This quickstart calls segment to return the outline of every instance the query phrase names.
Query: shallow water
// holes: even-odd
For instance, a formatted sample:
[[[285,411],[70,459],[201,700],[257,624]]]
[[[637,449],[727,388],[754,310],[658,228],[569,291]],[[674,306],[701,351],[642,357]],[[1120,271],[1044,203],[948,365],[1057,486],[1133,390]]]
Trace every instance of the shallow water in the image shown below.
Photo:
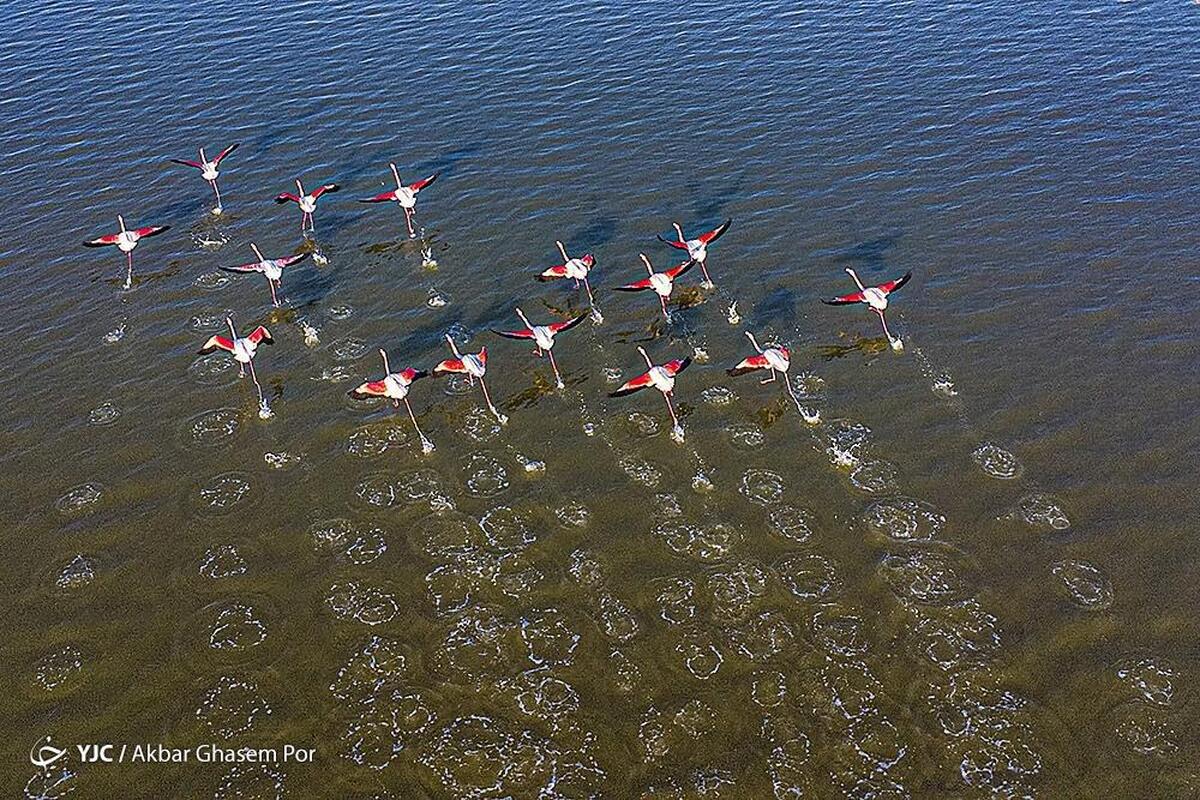
[[[943,10],[918,4],[586,7],[276,4],[161,4],[113,13],[57,3],[11,11],[0,43],[0,147],[10,235],[0,239],[0,304],[9,323],[3,492],[5,794],[35,797],[404,797],[1197,796],[1197,624],[1196,317],[1197,6],[1102,3],[1065,9],[987,1]],[[413,385],[412,404],[436,451],[425,457],[405,413],[344,397],[389,352],[393,362],[428,367],[445,356],[444,333],[491,350],[489,385],[510,422],[501,429],[465,383],[428,378]],[[58,745],[98,742],[317,748],[314,765],[83,764],[72,754],[41,775],[26,752],[48,734]],[[514,304],[540,321],[586,305],[571,287],[531,279],[558,258],[553,240],[598,257],[594,278],[606,322],[566,332],[555,349],[568,388],[555,392],[548,364],[487,329],[515,326]],[[735,220],[708,260],[718,290],[688,293],[665,327],[653,298],[607,291],[639,276],[638,251],[665,267],[675,254],[654,239],[678,219],[689,233]],[[261,278],[228,276],[216,267],[300,248],[298,211],[269,202],[297,177],[344,187],[319,202],[314,243],[329,263],[302,262],[284,275],[285,309],[273,312]],[[658,397],[606,398],[639,364],[637,342],[660,360],[706,351],[678,382],[686,443],[677,445]],[[225,360],[194,354],[231,311],[242,330],[265,322],[277,339],[256,361],[274,416],[260,420],[252,386]],[[780,387],[723,372],[748,353],[745,330],[792,347],[795,386],[822,422],[804,424]],[[850,290],[844,266],[875,282],[913,271],[889,313],[906,349],[892,353],[868,313],[816,302]],[[398,209],[352,202],[387,189],[390,159],[411,179],[442,170],[417,207],[430,253],[406,239]],[[111,229],[116,217],[174,227],[136,249],[134,289],[124,293],[121,254],[78,245]],[[207,185],[165,159],[242,144],[221,169],[226,214],[214,219]]]

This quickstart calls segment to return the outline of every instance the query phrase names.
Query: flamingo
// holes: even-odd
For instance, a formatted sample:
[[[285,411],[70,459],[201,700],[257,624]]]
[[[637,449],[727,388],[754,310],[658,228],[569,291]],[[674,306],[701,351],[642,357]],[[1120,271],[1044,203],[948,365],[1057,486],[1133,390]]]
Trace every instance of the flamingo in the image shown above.
[[[580,315],[562,322],[536,326],[531,324],[520,308],[515,308],[516,313],[526,327],[522,330],[508,331],[492,330],[499,335],[514,339],[532,339],[535,343],[537,356],[542,357],[543,353],[548,356],[556,378],[557,388],[562,389],[565,385],[559,372],[552,349],[554,345],[556,335],[577,325],[585,319],[587,315]]]
[[[461,354],[452,338],[447,334],[445,338],[455,358],[441,361],[432,371],[433,376],[440,376],[454,373],[467,375],[469,382],[473,385],[476,378],[478,379],[488,407],[491,412],[502,425],[507,423],[508,417],[497,410],[492,401],[484,380],[484,376],[486,372],[487,350],[486,345],[476,354]]]
[[[84,246],[95,247],[114,245],[127,256],[127,275],[124,287],[127,291],[132,285],[132,253],[140,239],[156,235],[169,229],[169,225],[143,227],[130,230],[126,228],[123,216],[118,215],[119,232],[103,235],[97,238],[83,242]]]
[[[278,204],[293,202],[297,204],[302,212],[301,230],[302,234],[307,230],[315,231],[315,225],[313,219],[317,201],[323,194],[337,192],[341,188],[336,184],[325,184],[318,187],[310,193],[306,193],[300,179],[295,180],[298,193],[282,192],[274,198],[274,202]]]
[[[558,279],[573,279],[577,289],[582,281],[588,295],[590,304],[594,307],[595,303],[588,277],[590,270],[595,264],[595,257],[589,253],[576,258],[569,257],[562,242],[556,240],[556,245],[563,259],[564,263],[546,268],[536,279],[542,282]]]
[[[747,357],[726,372],[730,375],[736,376],[765,369],[770,370],[770,377],[760,381],[760,385],[776,381],[777,374],[782,375],[785,387],[803,418],[810,423],[819,422],[819,415],[803,408],[787,376],[790,363],[790,349],[780,345],[761,347],[751,332],[746,330],[745,334],[758,354]]]
[[[199,148],[199,161],[172,158],[168,160],[174,163],[201,170],[201,178],[210,183],[216,197],[216,205],[212,210],[214,214],[221,214],[223,210],[222,203],[217,181],[219,174],[218,168],[223,159],[235,150],[240,144],[236,143],[226,148],[210,161],[205,156],[204,148]]]
[[[687,239],[684,234],[680,225],[676,222],[672,223],[678,237],[677,241],[665,239],[660,235],[658,238],[665,243],[677,249],[686,251],[690,259],[698,263],[701,267],[704,279],[704,288],[712,288],[716,285],[711,281],[706,269],[707,247],[725,233],[731,224],[732,220],[728,219],[716,228],[700,235],[694,239]]]
[[[846,268],[846,272],[850,275],[858,287],[860,291],[821,301],[829,305],[839,305],[861,303],[868,305],[880,318],[885,335],[893,349],[897,351],[904,349],[902,339],[892,337],[886,323],[885,312],[888,305],[888,296],[899,289],[910,280],[912,273],[908,272],[900,278],[896,279],[871,287],[865,287],[853,269]]]
[[[658,296],[664,317],[669,321],[669,316],[666,303],[672,292],[675,279],[688,271],[696,261],[690,260],[670,269],[660,272],[655,272],[647,256],[639,253],[650,277],[632,283],[617,287],[617,291],[640,291],[649,289],[654,291]]]
[[[436,180],[440,173],[436,172],[428,177],[406,186],[402,183],[395,163],[389,163],[390,167],[396,182],[397,188],[359,201],[365,203],[376,203],[394,201],[398,203],[404,211],[410,239],[417,237],[413,227],[413,221],[417,196],[420,191]]]
[[[229,353],[239,363],[239,377],[244,377],[247,365],[257,391],[260,404],[260,415],[265,417],[270,415],[270,410],[256,375],[253,361],[258,347],[262,343],[273,344],[273,340],[267,328],[259,325],[245,337],[238,337],[231,318],[227,317],[226,321],[230,333],[229,337],[214,335],[206,342],[198,352],[203,355],[219,349]]]
[[[220,267],[224,271],[236,273],[250,273],[255,272],[263,274],[268,281],[273,304],[276,308],[280,306],[276,290],[278,285],[281,289],[281,280],[284,268],[299,262],[308,257],[308,253],[304,252],[282,258],[268,259],[263,256],[255,244],[251,242],[250,246],[259,261],[236,266]]]
[[[673,421],[672,438],[679,442],[683,441],[684,433],[671,402],[676,376],[690,365],[691,358],[676,359],[661,365],[655,365],[641,346],[638,350],[646,361],[648,370],[640,375],[626,382],[615,391],[610,393],[611,397],[625,396],[649,387],[656,388],[662,393]]]
[[[390,369],[386,350],[379,349],[384,365],[384,377],[378,380],[368,381],[348,392],[349,396],[361,399],[372,397],[383,397],[390,398],[397,409],[402,400],[420,438],[423,452],[427,454],[435,449],[434,445],[428,440],[420,429],[407,398],[412,383],[421,378],[428,376],[428,372],[409,367],[394,373]]]

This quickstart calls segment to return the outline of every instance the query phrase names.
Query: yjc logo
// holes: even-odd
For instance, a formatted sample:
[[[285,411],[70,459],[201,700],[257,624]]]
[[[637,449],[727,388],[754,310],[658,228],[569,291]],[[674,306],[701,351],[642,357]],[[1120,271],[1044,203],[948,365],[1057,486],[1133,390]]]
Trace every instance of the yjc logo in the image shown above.
[[[47,769],[67,753],[66,749],[60,749],[50,744],[51,738],[48,734],[39,744],[35,744],[30,751],[30,759],[32,764],[43,769]]]

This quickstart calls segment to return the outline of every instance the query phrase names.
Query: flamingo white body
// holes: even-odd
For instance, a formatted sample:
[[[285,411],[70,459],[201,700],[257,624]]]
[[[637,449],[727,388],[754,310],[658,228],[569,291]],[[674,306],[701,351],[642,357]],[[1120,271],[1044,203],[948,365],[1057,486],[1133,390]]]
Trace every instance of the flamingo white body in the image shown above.
[[[556,380],[556,385],[560,390],[565,386],[558,368],[552,349],[554,345],[556,335],[577,325],[584,319],[586,315],[581,315],[567,321],[545,325],[535,325],[531,324],[520,308],[515,308],[516,313],[526,327],[520,330],[508,331],[493,330],[497,334],[508,338],[532,340],[536,347],[536,354],[539,358],[544,354],[549,357]]]
[[[384,397],[392,400],[394,406],[398,407],[403,402],[420,439],[423,452],[427,454],[435,449],[434,445],[428,440],[420,429],[407,398],[412,384],[417,380],[428,375],[427,372],[409,367],[397,372],[391,372],[386,352],[381,349],[380,354],[384,363],[384,377],[378,380],[365,382],[348,393],[352,397],[360,398],[373,397]]]
[[[314,215],[318,200],[323,194],[337,192],[340,188],[337,184],[333,183],[321,185],[311,192],[306,192],[301,181],[296,179],[297,194],[282,192],[273,199],[278,205],[287,202],[293,202],[297,204],[302,213],[301,228],[302,234],[307,231],[315,231]]]
[[[662,272],[655,272],[647,256],[643,253],[640,257],[648,273],[648,278],[617,287],[617,291],[642,291],[648,289],[654,291],[659,300],[663,315],[669,321],[669,313],[667,309],[667,301],[672,293],[675,280],[690,269],[695,262],[690,260]]]
[[[265,258],[255,244],[251,242],[250,246],[258,259],[258,262],[229,267],[220,267],[227,272],[244,273],[255,272],[263,274],[266,278],[271,292],[272,302],[277,308],[280,304],[276,289],[280,288],[284,269],[307,258],[308,253],[301,253],[286,257],[273,259]]]
[[[129,289],[132,284],[132,253],[141,239],[156,235],[169,229],[170,226],[148,226],[131,229],[127,229],[122,215],[118,215],[117,219],[119,228],[118,232],[101,236],[83,243],[87,247],[115,246],[127,256],[127,272],[124,288]]]
[[[464,354],[460,353],[452,338],[447,334],[445,338],[455,358],[443,360],[432,371],[433,376],[439,376],[449,374],[465,374],[472,385],[478,378],[488,408],[491,412],[502,425],[507,423],[508,418],[498,410],[492,402],[485,380],[487,357],[487,348],[483,346],[477,354],[468,353]]]
[[[751,332],[747,331],[746,335],[756,351],[757,355],[747,357],[726,372],[730,375],[735,376],[757,371],[770,370],[770,377],[759,381],[761,385],[776,381],[777,375],[783,375],[783,382],[797,409],[806,422],[814,424],[820,420],[819,412],[803,408],[787,376],[790,365],[790,351],[781,345],[761,347]]]
[[[440,173],[436,172],[428,177],[411,184],[405,185],[401,180],[395,163],[389,163],[390,167],[396,183],[396,189],[376,195],[370,198],[363,198],[360,202],[369,203],[396,202],[404,212],[410,238],[416,238],[416,234],[413,224],[418,193],[437,179]]]
[[[911,271],[899,278],[871,287],[865,287],[853,269],[845,268],[858,287],[859,291],[821,302],[831,305],[838,305],[863,303],[879,316],[885,334],[892,348],[897,351],[904,349],[902,339],[891,335],[886,322],[885,312],[888,306],[889,295],[902,287],[911,277]]]
[[[676,376],[690,365],[692,358],[676,359],[661,365],[655,365],[641,346],[637,349],[647,363],[647,371],[625,383],[609,396],[616,397],[628,395],[646,388],[654,388],[662,393],[673,421],[672,438],[681,443],[684,438],[684,433],[672,404],[671,400],[676,381]]]
[[[722,235],[731,225],[732,220],[728,219],[716,228],[691,239],[686,238],[679,223],[674,222],[673,226],[677,234],[677,240],[659,239],[677,249],[686,250],[688,258],[701,266],[705,287],[710,288],[714,286],[707,272],[706,263],[708,252],[708,246]]]
[[[254,360],[259,344],[273,344],[273,340],[267,328],[259,325],[245,337],[238,337],[231,318],[227,318],[226,322],[230,333],[229,337],[214,334],[199,350],[199,354],[206,354],[219,349],[229,353],[239,365],[239,377],[244,377],[247,366],[258,394],[261,415],[264,419],[272,414],[256,376]]]
[[[211,160],[206,159],[204,148],[199,148],[199,161],[194,161],[182,159],[169,159],[175,163],[199,169],[201,177],[210,184],[214,192],[216,204],[212,210],[215,215],[223,213],[222,202],[217,181],[220,174],[219,167],[222,160],[236,149],[239,145],[235,143],[224,150]]]

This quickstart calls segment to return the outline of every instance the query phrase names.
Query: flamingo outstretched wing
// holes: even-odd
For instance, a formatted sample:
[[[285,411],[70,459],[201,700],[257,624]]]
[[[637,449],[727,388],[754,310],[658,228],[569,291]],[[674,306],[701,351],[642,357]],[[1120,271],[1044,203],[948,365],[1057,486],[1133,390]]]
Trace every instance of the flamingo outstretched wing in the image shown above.
[[[120,234],[117,233],[103,235],[94,239],[85,241],[82,244],[87,247],[98,247],[117,244]]]
[[[246,274],[247,273],[263,272],[263,267],[261,262],[254,262],[245,264],[232,266],[221,266],[218,268],[226,272]]]
[[[191,160],[174,158],[170,158],[169,161],[180,165],[187,166],[198,169],[203,169],[204,165],[199,162]]]
[[[727,375],[736,376],[763,369],[769,368],[769,363],[764,355],[759,354],[745,358],[734,367],[727,370]]]
[[[446,359],[436,365],[432,371],[433,376],[439,376],[449,374],[465,374],[467,371],[465,365],[461,359]]]
[[[892,280],[879,285],[877,288],[885,294],[889,294],[899,289],[911,279],[912,275],[911,271],[904,274],[901,278]]]
[[[247,337],[250,341],[256,345],[260,343],[273,344],[274,342],[270,333],[266,327],[260,325],[253,330]]]
[[[435,181],[440,176],[440,171],[434,173],[431,175],[408,186],[409,189],[415,193],[426,187]]]
[[[300,199],[298,195],[288,192],[282,192],[274,198],[274,203],[281,204],[288,202],[300,203]]]
[[[282,268],[287,267],[300,262],[308,258],[310,254],[307,252],[303,252],[281,258],[275,260],[278,266]]]
[[[673,280],[677,278],[691,269],[695,262],[690,260],[689,260],[665,271],[666,275]]]
[[[667,373],[673,377],[685,370],[693,361],[689,356],[683,359],[676,359],[668,362],[662,366]]]
[[[421,378],[427,377],[430,374],[426,371],[408,367],[403,370],[399,373],[401,380],[407,385],[412,383]]]
[[[238,143],[234,143],[223,150],[214,160],[214,164],[219,165],[223,159],[237,149],[239,145]]]
[[[494,329],[492,329],[492,332],[504,337],[512,339],[521,339],[526,340],[535,338],[532,330],[528,329],[524,329],[505,331]]]
[[[214,335],[204,344],[198,352],[200,354],[206,354],[219,349],[228,352],[232,352],[234,348],[234,343],[230,338],[219,335]]]
[[[862,291],[855,292],[830,299],[822,299],[822,302],[829,305],[838,305],[859,303],[864,302],[864,296]]]
[[[584,314],[565,321],[554,323],[548,326],[553,333],[556,334],[576,326],[586,319],[590,315]]]
[[[133,231],[139,239],[153,236],[163,232],[169,229],[170,225],[163,225],[159,226],[147,226],[135,229]]]
[[[659,235],[657,237],[660,241],[669,245],[677,249],[687,250],[687,246],[686,242],[682,241],[667,239]]]
[[[377,203],[393,201],[396,199],[396,194],[394,189],[371,197],[359,199],[358,202],[365,203]]]
[[[373,397],[386,396],[387,386],[384,380],[377,381],[368,381],[363,383],[359,386],[346,393],[350,396],[359,399],[363,399]]]
[[[652,385],[652,381],[649,372],[645,372],[621,385],[618,389],[610,393],[609,397],[616,397],[628,395],[639,391]]]
[[[567,277],[566,265],[557,265],[547,268],[535,278],[539,281],[544,282],[556,279],[561,279]]]
[[[340,190],[340,186],[336,184],[326,184],[318,187],[311,193],[313,198],[316,199],[327,193],[333,193]]]
[[[703,244],[709,244],[722,236],[727,231],[731,224],[732,219],[727,219],[719,226],[697,237]]]
[[[631,283],[616,287],[613,288],[618,291],[639,291],[653,288],[650,278],[646,278]]]

